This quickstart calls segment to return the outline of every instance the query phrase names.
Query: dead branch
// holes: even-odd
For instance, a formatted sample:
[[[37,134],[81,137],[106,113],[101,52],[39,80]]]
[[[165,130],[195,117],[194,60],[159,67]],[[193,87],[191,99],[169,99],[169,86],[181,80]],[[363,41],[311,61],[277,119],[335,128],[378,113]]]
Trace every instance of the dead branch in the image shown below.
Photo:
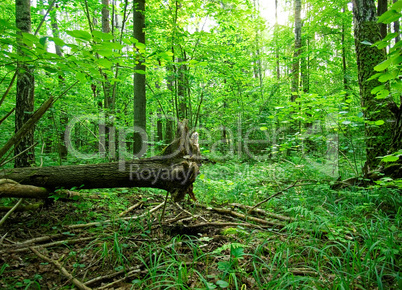
[[[40,187],[29,185],[22,185],[12,180],[8,179],[0,179],[0,197],[10,197],[33,198],[45,198],[47,197],[49,193],[47,189]]]
[[[84,290],[88,290],[92,289],[90,288],[85,285],[80,281],[77,279],[73,277],[73,275],[68,272],[58,261],[54,260],[51,259],[42,254],[34,248],[30,246],[30,250],[35,253],[38,257],[56,266],[62,274],[70,280],[71,280],[74,285],[80,289]]]
[[[85,237],[87,238],[83,238],[67,240],[58,241],[40,245],[34,246],[22,247],[24,248],[11,249],[9,248],[5,250],[0,250],[0,253],[8,253],[23,252],[33,248],[37,249],[38,248],[44,248],[61,245],[66,244],[74,244],[90,240],[94,240],[94,237]]]
[[[19,206],[15,211],[30,211],[37,210],[44,206],[45,203],[44,202],[40,202],[38,203],[32,204]],[[2,212],[10,210],[13,207],[7,206],[0,206],[0,212]]]
[[[55,98],[51,97],[46,101],[41,105],[41,106],[31,117],[9,140],[1,149],[0,147],[0,158],[2,158],[7,152],[10,148],[25,136],[36,123],[52,105],[54,103],[54,99]]]
[[[133,220],[138,219],[147,215],[157,210],[164,205],[164,202],[163,202],[152,209],[148,212],[148,211],[138,216],[135,216],[118,219],[112,220],[107,220],[99,222],[93,222],[85,224],[77,224],[66,226],[64,227],[73,229],[79,228],[83,228],[87,227],[98,226],[109,223],[113,222],[117,222],[120,220]]]
[[[258,208],[253,208],[253,207],[237,203],[230,203],[229,205],[231,206],[240,208],[248,211],[248,213],[253,212],[255,212],[263,215],[285,221],[291,221],[294,220],[290,217],[285,216],[269,212],[263,210]]]
[[[295,181],[293,184],[282,190],[272,195],[266,199],[258,203],[251,208],[248,212],[249,213],[256,208],[262,204],[283,193],[293,187],[299,186],[312,185],[312,183],[298,184],[296,183],[299,181]]]
[[[16,242],[18,243],[8,244],[7,244],[3,246],[10,247],[18,248],[21,247],[26,247],[39,242],[43,242],[59,238],[65,236],[65,234],[55,234],[57,235],[45,236],[39,237],[23,241],[24,242]]]
[[[132,206],[127,209],[119,214],[119,217],[125,216],[124,215],[140,206],[145,202],[143,201],[141,201]],[[147,201],[146,199],[145,201]]]
[[[230,209],[220,208],[216,208],[208,207],[204,205],[200,204],[196,205],[206,209],[207,210],[209,210],[217,212],[221,214],[229,215],[240,218],[245,220],[252,221],[256,222],[260,224],[282,228],[286,227],[284,226],[286,225],[278,222],[269,221],[258,218],[252,216],[248,216],[231,210]]]
[[[0,221],[0,228],[2,225],[5,221],[11,214],[14,210],[15,211],[22,201],[22,197],[21,199],[19,199],[17,203],[8,211]]]

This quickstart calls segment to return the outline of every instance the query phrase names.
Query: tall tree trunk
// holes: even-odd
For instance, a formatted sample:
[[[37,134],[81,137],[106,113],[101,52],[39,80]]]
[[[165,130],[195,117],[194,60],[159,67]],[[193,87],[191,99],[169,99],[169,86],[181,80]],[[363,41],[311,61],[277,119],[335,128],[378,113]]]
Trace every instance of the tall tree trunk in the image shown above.
[[[15,121],[15,131],[17,132],[30,117],[34,110],[34,80],[33,69],[24,62],[19,60],[17,67],[17,79]],[[22,49],[23,44],[19,38],[22,37],[22,32],[31,33],[31,23],[30,0],[16,0],[16,26],[19,30],[17,38],[18,44],[17,53],[21,56],[25,55]],[[18,155],[15,160],[15,167],[29,167],[35,163],[34,144],[34,127],[20,142],[19,144],[15,146],[15,155]]]
[[[104,80],[103,83],[104,99],[105,119],[106,123],[99,126],[104,126],[104,128],[100,128],[100,132],[104,133],[100,140],[100,149],[110,153],[108,156],[109,159],[115,159],[116,157],[114,150],[115,138],[113,129],[114,125],[114,121],[115,99],[112,90],[112,85],[111,85],[107,74],[103,72],[103,76]],[[110,15],[109,0],[102,0],[102,33],[110,33]]]
[[[379,100],[371,93],[372,89],[382,84],[377,80],[366,81],[375,73],[374,66],[385,60],[385,52],[362,42],[374,43],[380,40],[379,27],[377,23],[376,10],[374,0],[353,0],[354,28],[355,41],[358,70],[358,79],[360,88],[361,102],[364,109],[364,115],[367,122],[365,125],[366,147],[366,155],[367,160],[363,169],[365,173],[376,168],[380,161],[377,157],[386,155],[390,147],[390,142],[392,139],[392,126],[390,121],[395,118],[387,107],[387,100]],[[386,123],[380,126],[372,124],[377,120],[382,120]]]
[[[64,106],[62,103],[60,111],[60,126],[58,134],[58,150],[60,165],[62,165],[62,160],[66,160],[68,151],[64,141],[64,131],[68,123],[68,116]],[[53,37],[59,38],[59,29],[57,19],[57,11],[54,7],[50,12],[50,17]],[[56,53],[59,57],[63,57],[63,53],[61,47],[56,44],[55,47]],[[59,84],[64,84],[64,78],[59,74]]]
[[[345,24],[343,19],[342,24],[341,35],[342,55],[342,64],[343,78],[343,82],[344,90],[348,93],[345,95],[348,95],[349,88],[348,84],[347,75],[347,69],[346,52],[345,35],[346,33],[345,28]],[[347,13],[346,12],[346,8],[344,6],[342,9],[343,14]]]
[[[179,120],[183,120],[184,118],[188,118],[188,112],[186,90],[187,67],[187,66],[183,64],[179,64],[178,75],[177,87],[178,99],[178,116]],[[181,63],[187,60],[185,59],[179,58],[177,62]]]
[[[399,33],[400,29],[400,24],[399,20],[398,20],[394,22],[394,32],[397,32],[398,34],[395,38],[395,42],[396,44],[399,40],[400,42],[400,37]],[[393,3],[395,3],[399,0],[393,0]]]
[[[380,16],[387,11],[388,0],[378,0],[377,13],[378,16]],[[379,27],[380,31],[381,39],[383,39],[386,37],[387,33],[387,24],[383,23],[379,23]]]
[[[302,50],[304,55],[301,57],[300,64],[300,68],[301,74],[300,72],[302,88],[304,93],[308,93],[309,91],[309,66],[310,68],[309,60],[310,62],[309,55],[309,40],[307,34],[302,40]]]
[[[146,131],[146,81],[145,72],[146,68],[142,60],[141,60],[136,64],[135,69],[137,71],[142,71],[143,73],[134,72],[134,126],[143,130]],[[139,43],[145,44],[145,0],[134,0],[134,38],[138,40]],[[142,151],[143,145],[143,141],[141,135],[139,133],[135,133],[134,138],[134,154],[137,154]]]
[[[294,51],[292,69],[292,80],[291,93],[292,91],[291,101],[295,101],[297,97],[297,93],[299,89],[299,83],[300,77],[299,79],[300,67],[300,60],[299,60],[301,49],[301,0],[294,0],[295,26],[295,36]]]
[[[275,55],[276,61],[276,75],[278,83],[279,83],[280,77],[280,66],[279,55],[278,36],[278,0],[275,0],[275,51],[276,57]]]

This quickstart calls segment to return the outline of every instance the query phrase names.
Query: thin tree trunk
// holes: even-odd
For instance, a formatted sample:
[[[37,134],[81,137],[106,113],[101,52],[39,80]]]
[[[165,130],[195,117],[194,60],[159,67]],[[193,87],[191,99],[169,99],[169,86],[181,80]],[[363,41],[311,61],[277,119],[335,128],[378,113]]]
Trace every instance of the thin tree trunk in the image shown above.
[[[294,0],[295,25],[295,36],[294,51],[292,69],[292,80],[291,93],[292,91],[291,101],[295,101],[299,89],[299,85],[300,77],[299,79],[300,67],[300,61],[299,59],[301,51],[301,0]]]
[[[388,0],[378,0],[377,13],[378,16],[380,16],[387,11]],[[387,24],[381,23],[379,23],[379,27],[380,31],[381,39],[383,39],[386,37],[387,33]]]
[[[60,115],[60,126],[58,134],[58,149],[60,165],[62,165],[62,160],[66,160],[68,151],[64,141],[64,130],[68,123],[68,115],[63,104],[61,104]],[[53,8],[50,12],[50,17],[53,37],[59,38],[59,29],[57,21],[57,10]],[[63,57],[63,53],[61,47],[56,44],[55,47],[56,53],[59,57]],[[59,84],[62,85],[65,83],[63,78],[60,74],[59,79]]]
[[[395,38],[395,43],[399,42],[400,41],[400,37],[399,33],[400,29],[400,24],[399,20],[398,20],[394,22],[394,32],[397,32],[398,34]],[[393,0],[393,3],[395,3],[399,0]]]
[[[278,0],[275,0],[275,41],[276,65],[276,75],[278,83],[279,83],[280,79],[280,66],[279,55],[278,36]]]
[[[29,67],[26,63],[19,61],[17,67],[17,80],[15,120],[15,132],[17,132],[28,120],[31,116],[34,110],[34,78],[33,69]],[[16,157],[15,162],[15,167],[29,167],[35,163],[34,144],[34,128],[32,128],[25,136],[15,148],[15,155],[20,155]],[[31,23],[30,0],[16,0],[16,27],[20,30],[17,38],[21,37],[22,32],[31,33]],[[23,45],[19,38],[17,40],[19,45],[17,51],[18,55],[23,56],[24,54],[22,47]],[[20,153],[28,148],[30,149],[21,154]]]
[[[146,68],[142,60],[141,60],[136,64],[135,69],[137,71],[142,71],[142,73],[135,72],[134,75],[134,126],[146,132],[146,81],[145,72]],[[138,43],[145,44],[145,0],[134,0],[134,38],[138,40]],[[134,134],[134,154],[138,154],[143,151],[144,140],[143,140],[141,135],[138,132]]]
[[[345,31],[345,25],[343,21],[342,23],[341,36],[342,54],[342,63],[343,79],[343,83],[344,89],[347,93],[346,96],[348,93],[349,89],[347,77],[347,70],[346,51],[345,36],[346,32]],[[343,6],[342,11],[345,15],[346,11],[346,10]]]
[[[186,87],[187,70],[187,66],[183,64],[179,64],[178,79],[177,83],[178,85],[178,90],[177,88],[178,96],[178,106],[179,104],[178,110],[179,108],[178,116],[179,120],[183,120],[183,119],[188,117],[188,112],[186,91]],[[180,63],[186,61],[185,59],[179,58],[178,61]]]

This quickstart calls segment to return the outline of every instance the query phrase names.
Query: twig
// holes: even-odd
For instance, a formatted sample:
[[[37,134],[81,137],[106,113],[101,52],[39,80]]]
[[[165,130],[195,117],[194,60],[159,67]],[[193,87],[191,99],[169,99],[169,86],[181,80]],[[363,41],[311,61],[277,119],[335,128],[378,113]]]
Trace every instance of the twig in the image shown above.
[[[81,242],[90,240],[94,240],[94,238],[92,237],[85,237],[87,238],[74,239],[70,240],[66,240],[58,241],[40,245],[35,246],[31,246],[22,248],[12,249],[8,248],[7,250],[1,250],[0,253],[5,253],[5,252],[9,253],[22,252],[26,251],[32,248],[44,248],[58,245],[69,244],[73,244]]]
[[[17,76],[17,72],[15,72],[13,76],[7,89],[3,95],[0,101],[0,106],[1,106],[9,92],[10,92],[11,89]]]
[[[132,206],[127,209],[119,214],[119,217],[123,216],[129,212],[135,209],[140,206],[145,202],[143,201],[141,201]]]
[[[10,112],[6,114],[6,116],[1,119],[0,120],[0,126],[15,110],[15,106]]]
[[[85,285],[80,281],[77,279],[73,277],[73,275],[68,272],[58,261],[50,259],[39,252],[34,248],[30,246],[30,250],[35,253],[38,257],[56,266],[62,274],[70,280],[71,280],[74,285],[80,289],[86,290],[90,290],[92,288],[90,288]]]
[[[204,205],[200,204],[196,204],[199,206],[204,208],[208,210],[214,211],[219,213],[229,215],[240,218],[246,220],[250,220],[256,222],[260,224],[272,226],[282,228],[286,225],[278,222],[269,221],[258,218],[251,216],[247,216],[243,214],[233,211],[229,209],[221,208],[216,208],[208,207]]]
[[[290,217],[277,214],[265,211],[261,209],[257,208],[253,208],[253,207],[237,203],[231,203],[228,205],[235,207],[242,208],[242,209],[256,212],[260,214],[274,218],[285,221],[291,221],[294,220]]]
[[[11,214],[14,210],[15,211],[22,201],[24,199],[20,198],[16,204],[15,203],[14,207],[9,210],[6,214],[0,221],[0,228],[2,225],[5,221]]]
[[[186,213],[192,217],[194,218],[197,216],[195,216],[191,213],[188,211],[184,209],[176,202],[175,205],[182,211]],[[200,217],[203,221],[204,219],[204,222],[208,222],[206,219],[199,215],[196,217]]]
[[[41,21],[34,34],[36,36],[38,33],[47,16],[49,12],[52,8],[54,5],[56,1],[57,0],[53,0],[51,4],[49,6],[46,12]]]
[[[257,225],[249,223],[230,222],[209,222],[205,223],[201,223],[192,225],[183,226],[186,228],[191,228],[206,227],[210,226],[211,227],[220,227],[235,226],[239,226],[244,227],[262,229],[260,228],[265,228],[265,226]]]
[[[6,237],[8,234],[8,232],[4,234],[0,239],[0,245],[3,245],[3,242]]]
[[[259,206],[264,203],[281,194],[282,194],[289,189],[296,186],[311,185],[311,183],[307,184],[301,184],[297,185],[298,180],[297,182],[296,180],[293,184],[282,190],[272,195],[266,199],[258,203],[251,208],[248,212],[248,214],[253,211],[253,210]]]
[[[165,199],[163,203],[163,208],[160,219],[160,223],[163,223],[164,216],[166,207],[169,194],[169,191],[167,191]]]
[[[64,234],[55,234],[57,235],[48,236],[44,236],[35,238],[21,242],[17,243],[14,243],[10,245],[5,245],[3,246],[12,247],[26,247],[31,244],[34,244],[38,242],[42,242],[58,238],[63,237],[66,235]]]

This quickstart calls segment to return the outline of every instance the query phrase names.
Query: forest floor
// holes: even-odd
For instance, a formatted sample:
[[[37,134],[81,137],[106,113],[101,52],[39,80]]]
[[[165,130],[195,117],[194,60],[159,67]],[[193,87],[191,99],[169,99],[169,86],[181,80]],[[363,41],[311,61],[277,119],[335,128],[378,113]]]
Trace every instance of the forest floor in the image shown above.
[[[169,200],[162,220],[165,191],[121,188],[120,189],[81,191],[89,196],[68,200],[57,194],[53,196],[54,201],[40,210],[13,213],[0,230],[0,289],[70,289],[76,287],[83,289],[284,289],[400,289],[402,285],[401,263],[402,219],[400,192],[379,188],[366,189],[356,188],[340,191],[331,190],[329,184],[322,183],[322,172],[313,174],[307,166],[300,168],[287,164],[277,165],[235,163],[204,166],[195,186],[195,194],[200,202],[185,201],[178,205]]]

